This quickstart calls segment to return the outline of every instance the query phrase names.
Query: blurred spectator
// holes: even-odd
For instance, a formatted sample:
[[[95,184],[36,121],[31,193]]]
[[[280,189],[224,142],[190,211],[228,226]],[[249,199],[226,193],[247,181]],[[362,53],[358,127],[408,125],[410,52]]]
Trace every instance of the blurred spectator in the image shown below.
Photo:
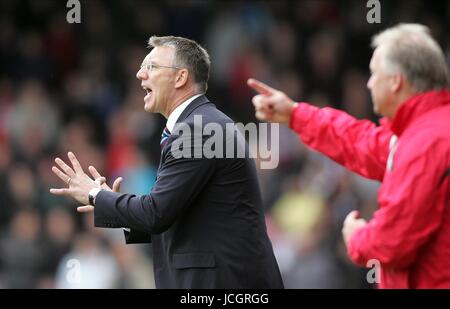
[[[15,208],[32,207],[38,207],[38,188],[35,177],[32,170],[27,166],[23,164],[17,164],[12,166],[8,172],[8,183],[7,187],[11,196],[11,207]]]
[[[3,228],[9,221],[12,209],[12,198],[11,193],[8,187],[8,168],[12,161],[12,155],[10,147],[8,142],[5,136],[0,133],[0,232]]]
[[[17,66],[15,70],[17,76],[20,80],[31,79],[36,79],[42,81],[47,87],[54,83],[54,66],[53,59],[49,57],[45,49],[44,41],[42,36],[39,32],[31,30],[20,37],[19,43],[20,49],[20,60],[16,62]]]
[[[71,251],[61,259],[56,274],[55,287],[65,289],[73,288],[78,289],[82,288],[93,289],[100,289],[113,288],[117,282],[119,272],[116,262],[109,249],[102,246],[98,238],[93,235],[85,234],[80,234],[75,239],[72,251]]]
[[[56,272],[59,261],[69,252],[76,230],[76,224],[70,213],[62,207],[52,208],[47,214],[45,225],[45,239],[44,246],[46,255],[43,273],[50,276]]]
[[[130,289],[155,288],[154,274],[151,259],[145,255],[145,251],[142,250],[144,246],[136,245],[129,246],[125,245],[122,238],[124,234],[120,230],[120,235],[116,234],[118,237],[111,239],[111,246],[112,253],[115,258],[119,268],[119,278],[115,287],[118,288]]]
[[[368,78],[361,72],[357,70],[353,70],[349,69],[343,76],[342,95],[342,105],[345,110],[350,114],[355,117],[359,119],[365,119],[370,118],[369,115],[371,109],[370,96],[369,92],[367,89],[366,85]]]
[[[17,98],[17,102],[13,106],[9,114],[8,121],[8,128],[14,150],[26,160],[32,162],[42,153],[48,149],[55,141],[59,126],[59,118],[58,111],[53,105],[45,88],[39,80],[28,80],[21,85]]]
[[[70,71],[74,69],[76,56],[79,51],[75,39],[73,30],[62,15],[55,15],[51,20],[49,24],[49,30],[47,35],[45,44],[47,45],[48,53],[55,62],[56,80],[59,86],[60,81],[64,80]]]
[[[44,257],[40,235],[41,224],[39,216],[36,211],[28,210],[20,210],[13,216],[8,230],[0,239],[0,263],[2,266],[2,271],[0,276],[0,280],[6,288],[34,288],[36,283],[44,261]]]

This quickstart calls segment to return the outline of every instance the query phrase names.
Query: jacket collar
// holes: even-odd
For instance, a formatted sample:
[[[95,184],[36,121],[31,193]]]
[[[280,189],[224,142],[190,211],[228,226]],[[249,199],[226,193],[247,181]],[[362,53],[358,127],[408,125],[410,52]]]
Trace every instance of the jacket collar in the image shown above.
[[[172,132],[177,120],[182,113],[187,107],[187,106],[197,98],[201,96],[202,96],[202,94],[198,94],[191,97],[183,102],[175,108],[169,116],[166,123],[166,128],[170,131],[168,132]]]
[[[197,98],[188,105],[178,118],[176,122],[177,124],[182,122],[196,109],[200,106],[211,102],[209,100],[205,95],[201,95],[201,96]]]
[[[398,109],[392,121],[387,120],[386,118],[381,118],[380,123],[384,126],[389,127],[395,135],[400,136],[408,126],[418,118],[423,115],[434,109],[445,105],[450,104],[450,90],[437,90],[435,91],[431,91],[418,94],[405,101]]]

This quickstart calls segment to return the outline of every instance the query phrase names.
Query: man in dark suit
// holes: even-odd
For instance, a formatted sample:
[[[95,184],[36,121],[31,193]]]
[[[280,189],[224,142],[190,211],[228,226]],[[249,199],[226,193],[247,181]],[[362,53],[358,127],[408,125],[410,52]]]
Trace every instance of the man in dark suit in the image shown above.
[[[152,50],[145,58],[137,76],[147,93],[144,99],[146,111],[160,113],[168,119],[161,140],[161,158],[156,182],[150,194],[141,196],[115,192],[121,180],[116,180],[112,190],[106,185],[97,171],[90,166],[90,171],[95,181],[84,173],[76,157],[69,153],[73,169],[57,157],[56,161],[60,168],[53,167],[54,173],[69,185],[66,189],[51,189],[51,193],[71,196],[86,206],[78,207],[79,212],[94,211],[95,226],[113,228],[124,227],[129,229],[125,232],[127,243],[153,242],[155,280],[157,288],[282,288],[283,284],[267,233],[255,165],[248,153],[248,148],[239,133],[233,132],[231,140],[224,138],[217,147],[221,148],[223,156],[210,157],[201,152],[211,135],[203,133],[206,125],[214,125],[222,131],[220,136],[225,137],[232,120],[217,109],[205,96],[210,64],[208,53],[194,41],[177,37],[150,37],[149,44]],[[231,158],[226,148],[237,145]],[[243,158],[235,155],[241,150],[246,154]]]

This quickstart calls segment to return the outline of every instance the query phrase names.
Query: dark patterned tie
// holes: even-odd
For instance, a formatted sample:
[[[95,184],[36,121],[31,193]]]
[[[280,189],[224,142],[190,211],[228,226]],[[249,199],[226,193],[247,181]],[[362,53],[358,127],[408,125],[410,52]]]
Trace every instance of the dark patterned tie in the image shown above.
[[[167,127],[165,127],[162,133],[160,143],[161,149],[163,149],[167,142],[171,134]]]

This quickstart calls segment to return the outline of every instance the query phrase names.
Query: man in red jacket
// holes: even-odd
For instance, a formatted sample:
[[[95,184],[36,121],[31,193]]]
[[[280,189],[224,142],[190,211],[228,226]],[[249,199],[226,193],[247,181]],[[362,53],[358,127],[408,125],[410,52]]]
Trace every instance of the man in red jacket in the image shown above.
[[[342,232],[350,258],[358,265],[365,266],[373,258],[381,264],[380,288],[450,288],[450,97],[448,68],[442,51],[425,26],[414,24],[402,24],[386,30],[375,36],[372,44],[375,49],[370,64],[371,76],[367,85],[371,93],[374,111],[383,116],[380,127],[367,120],[359,121],[344,112],[330,108],[318,108],[306,103],[296,103],[283,93],[253,79],[248,80],[248,85],[260,93],[253,98],[257,119],[284,123],[289,125],[306,145],[320,152],[362,176],[382,182],[378,195],[379,208],[369,222],[359,217],[356,211],[351,212],[345,220]]]

